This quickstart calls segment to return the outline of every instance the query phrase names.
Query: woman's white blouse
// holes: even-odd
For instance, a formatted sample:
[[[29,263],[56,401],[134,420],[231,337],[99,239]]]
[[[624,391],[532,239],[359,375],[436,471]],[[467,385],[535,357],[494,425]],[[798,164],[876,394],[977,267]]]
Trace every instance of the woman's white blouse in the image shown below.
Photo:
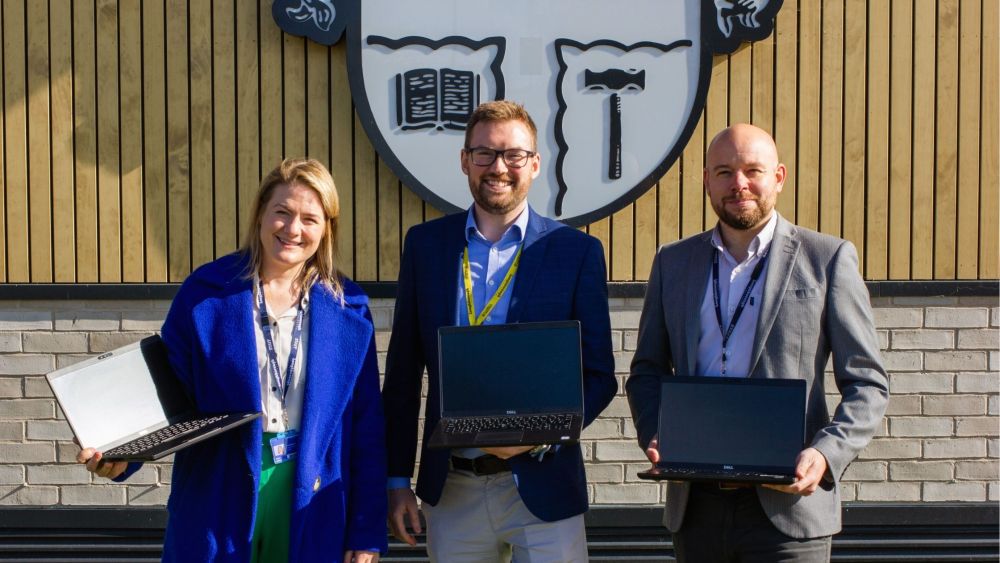
[[[304,313],[302,331],[302,338],[286,400],[288,423],[286,427],[282,414],[281,390],[268,369],[268,360],[263,331],[260,324],[260,313],[255,295],[253,301],[253,323],[256,340],[256,353],[261,393],[261,409],[264,414],[263,432],[283,432],[290,429],[299,429],[305,388],[305,374],[308,345],[309,321],[308,293],[303,298]],[[277,354],[278,362],[283,376],[287,368],[293,328],[298,307],[294,306],[276,316],[268,305],[268,316]]]

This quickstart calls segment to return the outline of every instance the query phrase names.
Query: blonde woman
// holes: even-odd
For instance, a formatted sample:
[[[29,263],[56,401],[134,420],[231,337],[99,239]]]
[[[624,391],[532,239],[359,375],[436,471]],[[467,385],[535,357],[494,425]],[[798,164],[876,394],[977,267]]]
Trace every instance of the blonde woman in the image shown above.
[[[339,202],[331,174],[316,160],[286,160],[265,177],[254,202],[249,229],[241,250],[198,268],[180,287],[161,331],[175,372],[203,413],[262,410],[262,420],[181,451],[175,456],[163,561],[306,562],[374,562],[387,549],[384,432],[373,328],[365,294],[335,267]],[[102,463],[100,453],[87,449],[78,458],[97,474],[121,481],[137,470],[140,464]]]

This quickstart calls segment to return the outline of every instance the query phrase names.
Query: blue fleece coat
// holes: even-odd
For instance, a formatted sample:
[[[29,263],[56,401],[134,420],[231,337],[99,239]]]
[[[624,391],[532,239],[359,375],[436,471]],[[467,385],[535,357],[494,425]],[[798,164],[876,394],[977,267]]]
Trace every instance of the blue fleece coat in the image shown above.
[[[310,292],[310,316],[300,448],[291,495],[290,562],[342,562],[344,549],[387,551],[384,428],[373,327],[366,297],[354,283],[345,280],[344,304],[318,283]],[[185,281],[174,300],[161,331],[173,368],[202,412],[260,411],[261,399],[253,322],[251,283],[242,276],[246,262],[240,254],[232,254],[200,267]],[[177,453],[175,457],[163,561],[249,561],[261,463],[262,423],[257,421]]]

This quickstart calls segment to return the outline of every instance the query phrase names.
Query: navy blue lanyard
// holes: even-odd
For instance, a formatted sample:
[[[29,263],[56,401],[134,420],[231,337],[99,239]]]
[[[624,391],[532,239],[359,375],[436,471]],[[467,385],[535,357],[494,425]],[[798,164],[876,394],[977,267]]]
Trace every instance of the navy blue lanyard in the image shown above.
[[[760,276],[769,254],[764,254],[752,272],[751,277],[741,297],[730,321],[728,329],[724,327],[720,302],[719,273],[719,256],[721,252],[717,248],[713,258],[713,297],[717,321],[722,335],[722,375],[726,375],[727,345],[755,285]]]
[[[257,302],[260,313],[259,318],[264,339],[266,351],[268,356],[268,371],[282,391],[281,400],[283,416],[287,425],[287,413],[285,402],[297,359],[298,351],[301,343],[302,327],[304,312],[302,302],[304,298],[300,295],[297,311],[293,327],[287,368],[283,377],[278,363],[277,354],[270,326],[264,295],[264,287],[262,279],[259,283]]]

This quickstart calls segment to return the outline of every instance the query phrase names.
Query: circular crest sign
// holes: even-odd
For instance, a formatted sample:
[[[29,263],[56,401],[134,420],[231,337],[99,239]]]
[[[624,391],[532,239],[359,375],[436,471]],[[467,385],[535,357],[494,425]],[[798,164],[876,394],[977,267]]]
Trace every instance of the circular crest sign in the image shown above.
[[[453,212],[471,206],[471,196],[458,162],[468,117],[480,102],[504,98],[523,103],[537,124],[542,171],[529,192],[529,203],[539,212],[572,225],[582,225],[604,217],[624,207],[650,188],[673,164],[688,141],[705,105],[713,54],[731,52],[742,42],[768,37],[782,0],[508,0],[500,3],[483,0],[276,0],[272,8],[276,21],[287,32],[332,45],[347,29],[349,77],[352,95],[362,123],[378,153],[406,185],[443,212]]]

